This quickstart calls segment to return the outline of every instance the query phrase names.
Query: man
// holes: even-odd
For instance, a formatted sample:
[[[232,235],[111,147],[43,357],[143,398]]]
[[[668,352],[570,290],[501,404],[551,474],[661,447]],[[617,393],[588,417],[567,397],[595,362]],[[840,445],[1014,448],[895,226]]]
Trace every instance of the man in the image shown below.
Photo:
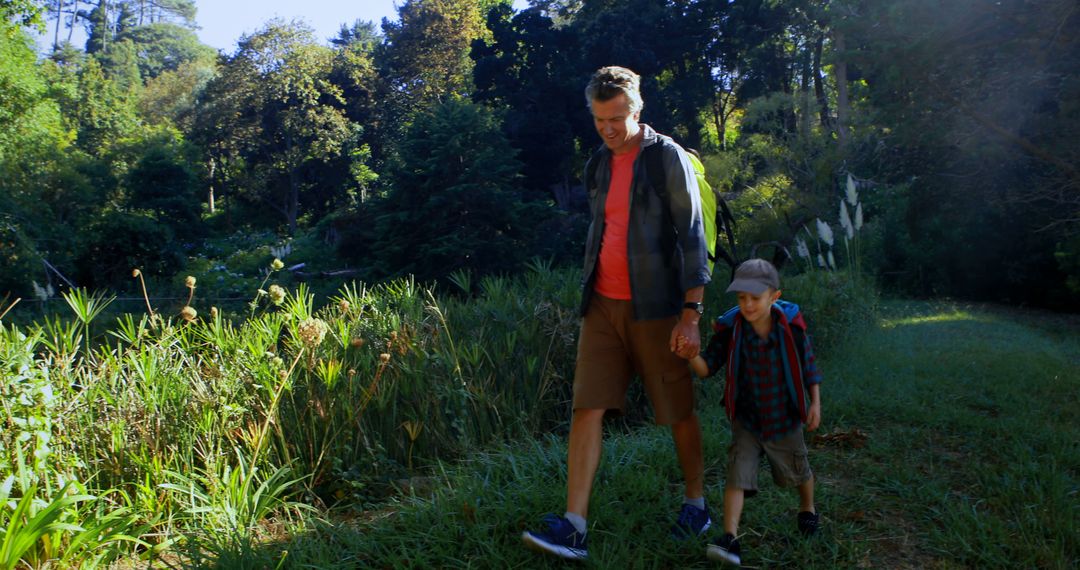
[[[593,215],[586,244],[581,312],[583,317],[578,348],[568,455],[567,508],[564,516],[546,515],[541,530],[524,532],[522,538],[528,547],[568,559],[587,559],[587,524],[588,502],[601,455],[603,418],[608,411],[624,412],[626,390],[635,373],[642,379],[658,424],[671,426],[675,446],[686,484],[685,501],[672,533],[677,538],[700,535],[712,524],[703,498],[703,463],[700,425],[694,410],[693,386],[686,360],[697,355],[700,347],[699,320],[701,316],[704,285],[710,281],[699,196],[694,172],[683,148],[639,121],[642,106],[639,75],[622,67],[606,67],[595,72],[586,89],[586,98],[604,147],[594,155],[585,175],[594,174],[595,180],[586,180]],[[660,151],[665,188],[653,188],[641,153]],[[676,340],[681,335],[687,339],[676,354]]]

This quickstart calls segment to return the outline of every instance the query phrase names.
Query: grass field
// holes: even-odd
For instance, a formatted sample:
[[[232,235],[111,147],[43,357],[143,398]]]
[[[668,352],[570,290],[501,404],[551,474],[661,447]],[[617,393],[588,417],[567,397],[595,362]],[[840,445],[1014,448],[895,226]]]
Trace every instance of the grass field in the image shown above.
[[[763,478],[761,494],[747,501],[740,530],[746,568],[1076,568],[1080,555],[1080,329],[1070,318],[1020,310],[919,302],[885,302],[879,323],[822,361],[824,420],[816,438],[808,435],[823,525],[819,536],[806,542],[795,532],[796,495]],[[565,440],[553,436],[493,450],[435,473],[433,491],[407,495],[382,509],[352,517],[333,514],[280,530],[281,540],[270,540],[253,549],[223,554],[218,564],[225,567],[357,567],[528,568],[565,566],[522,548],[519,536],[546,512],[563,510],[565,475]],[[648,427],[607,435],[590,514],[590,566],[602,568],[705,568],[704,543],[678,544],[666,536],[682,493],[681,483],[669,435],[664,429]],[[701,412],[705,434],[709,503],[719,511],[728,427],[719,404],[720,384],[713,379],[702,386]]]

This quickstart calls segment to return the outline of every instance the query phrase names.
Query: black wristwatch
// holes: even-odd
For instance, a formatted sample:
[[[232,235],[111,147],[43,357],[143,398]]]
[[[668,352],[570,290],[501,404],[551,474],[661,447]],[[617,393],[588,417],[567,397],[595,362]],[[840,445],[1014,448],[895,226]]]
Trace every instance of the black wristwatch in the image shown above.
[[[697,312],[699,316],[703,316],[704,311],[704,307],[703,303],[699,302],[686,302],[682,305],[684,309],[691,309]]]

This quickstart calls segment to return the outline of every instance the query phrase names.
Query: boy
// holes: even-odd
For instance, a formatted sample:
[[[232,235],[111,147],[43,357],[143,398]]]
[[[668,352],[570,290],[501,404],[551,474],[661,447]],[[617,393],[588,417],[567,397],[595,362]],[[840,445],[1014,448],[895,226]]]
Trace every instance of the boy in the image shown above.
[[[797,487],[801,505],[797,518],[798,529],[805,537],[816,533],[819,518],[814,505],[814,481],[801,428],[812,432],[819,426],[821,417],[820,380],[804,321],[795,304],[780,301],[778,270],[769,262],[761,259],[752,259],[740,264],[727,291],[737,293],[739,304],[717,319],[714,325],[715,333],[705,350],[689,362],[698,377],[705,378],[726,364],[725,404],[732,427],[732,440],[729,448],[723,510],[723,535],[717,543],[707,546],[708,559],[741,565],[740,545],[736,536],[745,496],[756,494],[758,470],[762,453],[768,457],[774,481],[779,485]],[[810,394],[808,404],[804,392]]]

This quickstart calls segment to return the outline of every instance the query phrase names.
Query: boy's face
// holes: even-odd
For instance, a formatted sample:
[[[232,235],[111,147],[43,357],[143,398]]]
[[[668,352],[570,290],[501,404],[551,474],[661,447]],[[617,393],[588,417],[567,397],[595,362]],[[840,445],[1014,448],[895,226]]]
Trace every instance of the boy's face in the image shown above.
[[[769,288],[759,295],[755,295],[748,292],[738,292],[737,295],[740,312],[747,321],[752,324],[761,324],[767,321],[771,322],[771,307],[780,297],[780,290]]]

